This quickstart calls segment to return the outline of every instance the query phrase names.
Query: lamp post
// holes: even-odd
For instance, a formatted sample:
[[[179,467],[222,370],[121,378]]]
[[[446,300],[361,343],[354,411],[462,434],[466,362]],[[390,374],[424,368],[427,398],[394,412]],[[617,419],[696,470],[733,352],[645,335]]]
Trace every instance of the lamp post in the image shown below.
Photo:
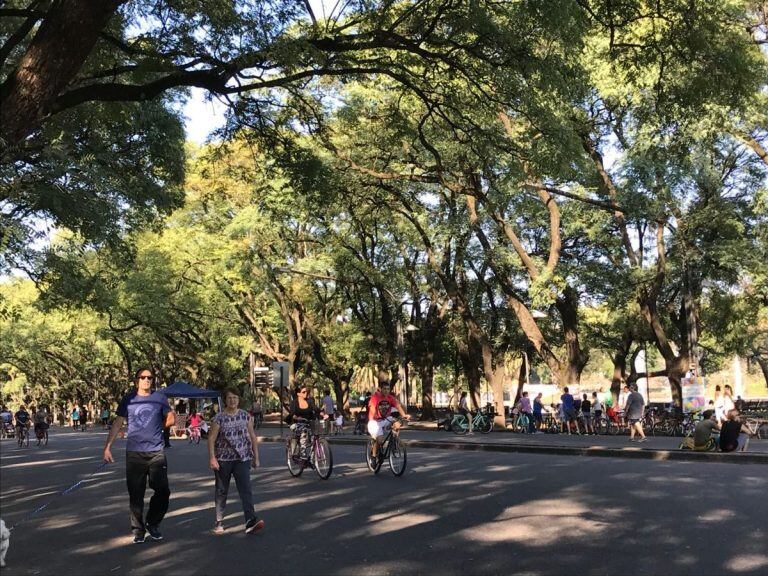
[[[410,396],[409,367],[408,369],[408,359],[406,356],[404,364],[404,382],[406,401],[406,407],[407,409]],[[412,340],[411,335],[415,332],[420,330],[418,327],[411,323],[410,323],[403,329],[408,337],[409,342],[412,348]]]
[[[650,404],[650,394],[649,381],[650,377],[648,369],[647,346],[647,342],[644,342],[644,361],[645,365],[646,385],[647,398],[646,400],[647,404]]]

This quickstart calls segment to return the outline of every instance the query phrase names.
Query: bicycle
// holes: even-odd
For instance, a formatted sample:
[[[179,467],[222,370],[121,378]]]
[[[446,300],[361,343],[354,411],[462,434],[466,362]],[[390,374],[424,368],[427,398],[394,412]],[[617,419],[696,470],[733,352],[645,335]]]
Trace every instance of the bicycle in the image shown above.
[[[405,447],[399,437],[399,432],[390,427],[387,435],[379,447],[376,462],[374,467],[372,452],[376,439],[370,437],[366,447],[365,457],[367,466],[374,474],[378,474],[384,460],[388,460],[390,469],[393,474],[398,477],[402,476],[405,471],[407,463],[407,452]],[[402,424],[404,420],[399,420]]]
[[[491,417],[483,411],[480,410],[472,414],[472,429],[477,430],[484,434],[490,433],[493,428],[493,421]],[[469,422],[466,415],[461,413],[455,413],[451,421],[450,426],[454,433],[458,435],[466,434],[469,430]]]
[[[36,437],[37,441],[37,446],[43,445],[47,447],[49,437],[48,436],[48,431],[47,427],[39,427],[35,432]]]
[[[201,436],[200,427],[198,426],[192,426],[187,428],[187,437],[190,444],[194,443],[199,445]]]
[[[532,414],[530,417],[527,413],[520,412],[513,421],[512,428],[513,431],[519,433],[530,433],[530,419],[532,419]]]
[[[333,467],[333,460],[330,446],[326,439],[320,437],[314,433],[310,422],[304,421],[298,421],[293,429],[293,434],[286,439],[286,460],[289,473],[294,477],[299,477],[307,466],[313,468],[321,479],[327,480],[331,475]],[[303,435],[307,436],[303,447],[300,440]]]
[[[17,429],[17,442],[19,449],[26,443],[27,448],[29,445],[29,429],[25,426],[18,426]]]

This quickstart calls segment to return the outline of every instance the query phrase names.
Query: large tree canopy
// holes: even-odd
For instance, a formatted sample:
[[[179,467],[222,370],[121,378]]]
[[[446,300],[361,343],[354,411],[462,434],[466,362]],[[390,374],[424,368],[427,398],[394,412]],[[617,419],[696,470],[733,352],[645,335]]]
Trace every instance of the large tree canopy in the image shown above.
[[[294,375],[320,378],[344,401],[353,379],[372,366],[390,371],[396,380],[419,382],[426,414],[434,387],[464,378],[473,393],[485,379],[499,400],[511,376],[522,382],[532,365],[557,384],[574,384],[602,358],[614,385],[641,377],[632,362],[641,347],[651,345],[661,362],[654,371],[669,377],[678,403],[680,378],[692,361],[713,371],[733,352],[764,361],[766,181],[766,3],[749,0],[580,0],[571,2],[357,1],[334,5],[317,2],[102,2],[95,11],[83,0],[7,2],[0,10],[0,162],[0,271],[23,268],[35,283],[1,328],[13,333],[21,316],[33,324],[49,313],[63,326],[77,313],[88,314],[89,336],[101,342],[111,375],[144,361],[168,375],[216,385],[245,376],[249,355],[261,361],[287,360]],[[185,145],[180,109],[193,86],[227,103],[227,123],[201,151]],[[80,349],[34,330],[20,330],[31,350],[55,351],[56,362],[84,363]],[[51,355],[40,352],[19,359],[7,371],[38,382]],[[77,389],[76,383],[54,382],[63,390]],[[737,316],[723,323],[720,310]],[[1,298],[16,302],[11,288]]]

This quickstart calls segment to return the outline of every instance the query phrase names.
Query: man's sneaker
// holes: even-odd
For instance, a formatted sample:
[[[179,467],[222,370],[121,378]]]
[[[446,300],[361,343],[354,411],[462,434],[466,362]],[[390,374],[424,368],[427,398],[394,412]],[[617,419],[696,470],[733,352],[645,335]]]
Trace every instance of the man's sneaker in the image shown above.
[[[134,535],[133,542],[134,544],[143,543],[145,542],[146,536],[144,532],[139,532],[141,533],[135,533]]]
[[[158,541],[162,540],[163,539],[163,535],[162,534],[156,526],[151,526],[147,525],[147,531],[149,535],[153,540]]]
[[[225,533],[225,530],[222,523],[218,522],[217,522],[214,527],[212,532],[216,535],[221,535]]]
[[[378,464],[378,458],[375,456],[371,456],[370,459],[370,465],[372,469],[376,469]]]
[[[255,533],[263,529],[265,525],[264,521],[256,518],[252,518],[246,523],[245,530],[246,534],[250,534]]]
[[[648,441],[646,437],[644,437],[640,439],[639,438],[638,442],[643,443],[643,442],[647,442]]]

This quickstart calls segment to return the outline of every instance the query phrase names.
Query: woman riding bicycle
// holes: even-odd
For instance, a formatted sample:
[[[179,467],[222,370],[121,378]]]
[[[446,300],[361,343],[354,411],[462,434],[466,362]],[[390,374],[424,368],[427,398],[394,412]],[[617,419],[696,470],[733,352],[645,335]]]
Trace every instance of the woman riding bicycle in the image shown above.
[[[308,447],[308,434],[305,426],[296,426],[296,423],[302,421],[311,422],[318,418],[318,411],[315,405],[314,400],[309,394],[309,390],[306,385],[302,385],[297,388],[294,397],[290,403],[288,409],[288,414],[284,421],[291,425],[291,429],[298,438],[302,454],[306,454]]]
[[[377,441],[373,443],[372,452],[372,461],[375,468],[375,466],[378,455],[379,446],[390,427],[395,431],[399,430],[401,426],[400,422],[393,416],[397,410],[405,420],[409,417],[396,398],[390,393],[391,387],[388,380],[380,374],[379,388],[375,394],[373,395],[369,404],[368,432]]]

